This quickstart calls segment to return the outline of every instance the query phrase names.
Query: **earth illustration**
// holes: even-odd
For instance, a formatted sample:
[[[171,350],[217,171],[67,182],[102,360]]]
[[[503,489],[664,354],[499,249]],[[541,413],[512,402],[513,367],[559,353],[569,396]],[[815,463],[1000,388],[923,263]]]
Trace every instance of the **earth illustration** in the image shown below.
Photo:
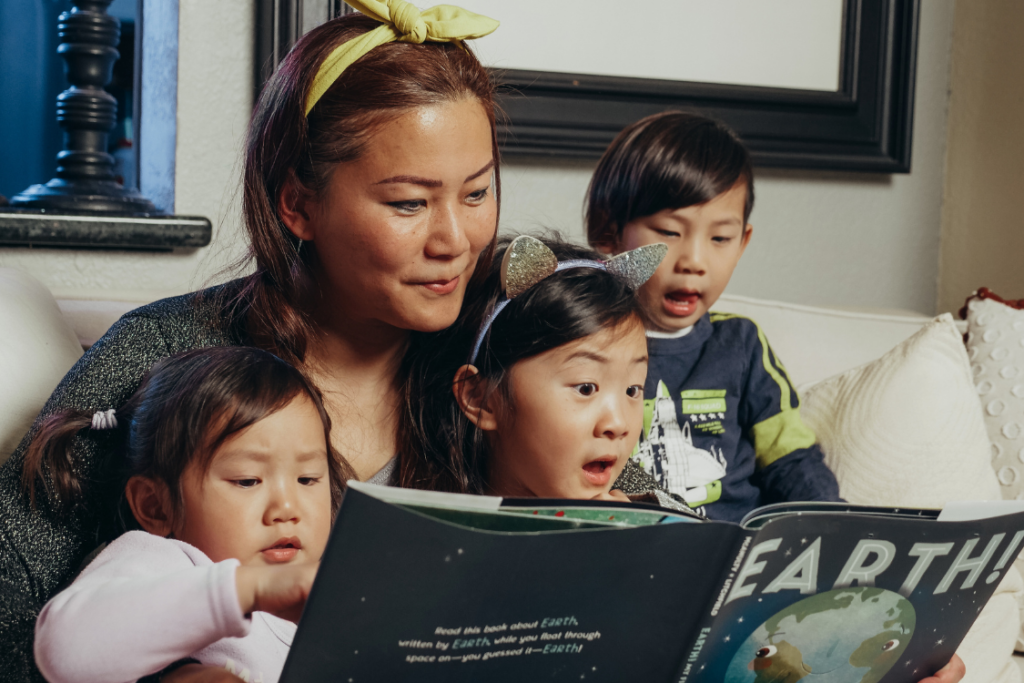
[[[739,648],[727,670],[724,683],[876,683],[897,663],[910,641],[916,622],[914,607],[898,593],[872,587],[852,587],[825,592],[796,602],[774,615],[754,631]]]

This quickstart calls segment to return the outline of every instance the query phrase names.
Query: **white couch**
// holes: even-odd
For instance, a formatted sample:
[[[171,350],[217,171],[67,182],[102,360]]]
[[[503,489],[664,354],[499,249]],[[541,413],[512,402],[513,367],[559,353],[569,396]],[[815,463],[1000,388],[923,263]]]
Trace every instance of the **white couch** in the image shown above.
[[[0,393],[0,463],[13,450],[53,388],[86,348],[96,341],[119,316],[141,303],[128,301],[55,300],[42,284],[22,272],[0,267],[0,368],[6,390]],[[797,387],[806,388],[825,379],[875,360],[922,329],[932,318],[915,314],[896,315],[810,307],[735,296],[723,296],[714,309],[746,316],[758,321]],[[1024,658],[1011,657],[1019,625],[1018,603],[1024,595],[1019,577],[1013,571],[1014,581],[1007,579],[985,612],[992,612],[984,626],[974,630],[960,650],[969,667],[968,680],[972,683],[1019,683],[1024,665]]]

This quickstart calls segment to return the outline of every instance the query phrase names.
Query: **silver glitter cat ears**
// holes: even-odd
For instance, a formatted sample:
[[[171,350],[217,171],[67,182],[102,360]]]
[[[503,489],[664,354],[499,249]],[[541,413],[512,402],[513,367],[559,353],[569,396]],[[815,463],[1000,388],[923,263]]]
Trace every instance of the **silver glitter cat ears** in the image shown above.
[[[526,235],[521,235],[513,240],[504,254],[501,267],[501,282],[504,293],[486,318],[475,340],[470,362],[475,363],[484,339],[495,318],[513,299],[556,272],[573,268],[593,268],[607,271],[625,279],[636,290],[652,276],[667,253],[667,244],[658,243],[644,246],[603,261],[584,259],[569,260],[560,262],[552,251],[540,240]]]

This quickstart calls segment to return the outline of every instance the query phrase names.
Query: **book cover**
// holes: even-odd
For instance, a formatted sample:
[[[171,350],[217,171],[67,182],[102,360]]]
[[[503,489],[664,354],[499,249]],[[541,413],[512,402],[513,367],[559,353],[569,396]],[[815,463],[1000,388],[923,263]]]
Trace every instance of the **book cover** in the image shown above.
[[[645,681],[787,683],[798,681],[867,683],[916,681],[945,664],[1010,565],[1024,538],[1024,514],[961,522],[937,522],[930,513],[905,513],[847,506],[824,513],[813,507],[768,513],[747,528],[723,522],[695,522],[657,508],[579,501],[517,501],[421,492],[375,492],[364,484],[348,491],[293,643],[281,681]]]

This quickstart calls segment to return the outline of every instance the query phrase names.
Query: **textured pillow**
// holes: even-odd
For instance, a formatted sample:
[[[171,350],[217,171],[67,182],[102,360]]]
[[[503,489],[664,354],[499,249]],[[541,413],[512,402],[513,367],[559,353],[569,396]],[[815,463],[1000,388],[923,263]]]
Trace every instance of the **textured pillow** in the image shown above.
[[[990,299],[973,299],[967,305],[968,334],[967,347],[976,389],[984,411],[984,417],[992,447],[992,465],[1002,490],[1002,496],[1007,499],[1024,499],[1024,312]]]
[[[965,307],[968,325],[967,348],[976,389],[980,397],[987,429],[992,446],[992,464],[1005,499],[1024,499],[1024,312],[998,299],[970,299]],[[1024,626],[1015,646],[1018,651],[1024,651]],[[1024,560],[1018,558],[1015,565],[1019,571],[1024,572]],[[1021,594],[1019,607],[1024,615],[1024,594]]]
[[[991,449],[962,339],[948,313],[923,326],[921,330],[877,360],[812,386],[803,393],[802,417],[816,433],[845,498],[856,503],[899,506],[940,507],[949,500],[999,500],[999,488],[990,465]]]
[[[914,507],[940,507],[950,500],[999,500],[1001,493],[990,463],[991,448],[961,334],[946,313],[875,361],[819,383],[805,390],[801,408],[805,421],[815,431],[845,498],[859,504]],[[1019,572],[1010,570],[958,650],[968,667],[964,683],[1013,683],[1020,680],[1020,671],[1011,656],[1020,628],[1018,601],[1023,592]]]
[[[56,302],[46,287],[24,272],[0,267],[0,359],[0,463],[4,462],[15,449],[59,381],[82,354],[82,348],[74,333],[64,319]]]

